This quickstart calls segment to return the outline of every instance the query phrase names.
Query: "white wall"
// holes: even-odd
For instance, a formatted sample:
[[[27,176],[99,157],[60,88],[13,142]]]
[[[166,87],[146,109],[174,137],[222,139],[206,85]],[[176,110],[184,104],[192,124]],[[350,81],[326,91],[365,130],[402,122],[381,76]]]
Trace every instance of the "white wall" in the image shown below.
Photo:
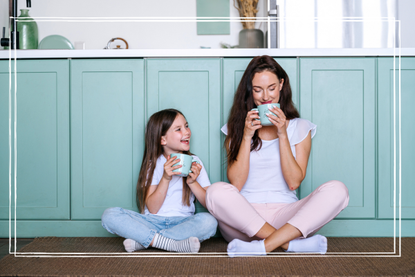
[[[414,15],[415,7],[415,0],[397,0],[398,4],[398,19],[401,20],[401,42],[402,48],[415,48],[415,19]]]
[[[149,22],[145,23],[131,22],[76,22],[69,20],[65,22],[42,22],[41,17],[73,17],[103,18],[116,17],[121,18],[132,17],[136,18],[143,17],[196,17],[196,0],[102,0],[98,1],[88,0],[71,0],[67,1],[57,0],[32,0],[32,7],[29,12],[31,17],[36,18],[39,28],[39,41],[46,36],[56,34],[65,36],[74,44],[78,41],[84,41],[87,49],[101,49],[105,47],[110,39],[114,37],[122,37],[128,41],[130,48],[139,49],[189,48],[193,49],[202,46],[214,48],[220,48],[221,42],[233,45],[238,45],[238,35],[242,27],[240,22],[231,23],[230,35],[197,35],[197,29],[196,22],[171,22],[163,23]],[[0,26],[6,26],[8,18],[8,0],[0,0]],[[266,0],[259,0],[259,16],[266,16]],[[229,0],[231,16],[239,17],[238,11],[233,7],[233,0]],[[26,0],[18,0],[18,9],[26,7]],[[257,23],[264,30],[265,22],[261,25]]]
[[[84,41],[87,49],[99,49],[104,48],[109,40],[114,37],[123,37],[129,42],[130,48],[141,49],[188,48],[192,49],[204,46],[215,48],[220,48],[221,42],[237,46],[239,32],[242,28],[241,23],[231,23],[231,35],[197,35],[196,22],[182,23],[146,23],[128,22],[120,23],[114,22],[110,23],[76,22],[42,22],[38,20],[40,39],[52,34],[59,34],[68,38],[74,45],[76,41]],[[130,17],[196,17],[196,0],[102,0],[98,1],[90,0],[32,0],[32,6],[30,13],[32,17],[117,17],[121,18]],[[401,21],[401,37],[402,47],[415,48],[415,18],[413,14],[415,7],[415,0],[398,0],[398,17]],[[0,28],[8,25],[8,0],[0,0]],[[266,4],[268,0],[260,0],[258,16],[266,16],[267,12]],[[239,16],[237,11],[233,6],[233,0],[230,0],[230,6],[231,16]],[[26,0],[18,0],[19,8],[25,8]],[[257,26],[265,31],[265,22],[261,26],[257,22]]]

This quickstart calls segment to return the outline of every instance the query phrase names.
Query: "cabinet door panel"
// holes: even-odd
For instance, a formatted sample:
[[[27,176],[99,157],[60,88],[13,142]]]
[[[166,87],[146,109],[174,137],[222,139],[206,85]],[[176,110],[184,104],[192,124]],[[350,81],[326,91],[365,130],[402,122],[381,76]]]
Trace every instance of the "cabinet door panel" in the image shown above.
[[[16,125],[17,158],[16,162],[17,214],[17,219],[69,219],[69,62],[65,60],[34,61],[20,60],[16,63],[17,73],[17,94],[16,103],[14,103],[14,77],[13,79],[12,98],[11,129],[13,134]],[[8,172],[2,176],[1,194],[2,198],[9,195],[9,120],[5,120],[5,116],[9,117],[9,89],[2,86],[1,95],[2,115],[1,126],[2,134],[1,139],[2,151],[1,156],[2,172]],[[2,61],[1,78],[8,80],[4,84],[9,84],[8,75],[8,61]],[[9,202],[1,200],[1,218],[8,218],[8,208],[2,205]],[[12,133],[12,169],[15,162],[14,137]],[[12,180],[14,179],[14,171],[12,171]],[[7,74],[4,69],[7,63]],[[14,190],[11,197],[14,199]],[[15,183],[12,181],[12,189]]]
[[[220,180],[220,171],[221,167],[220,160],[221,148],[219,135],[220,131],[221,108],[220,73],[220,59],[147,59],[147,119],[156,112],[163,109],[172,108],[180,110],[185,116],[189,124],[192,134],[190,144],[190,151],[200,157],[210,178],[211,184]],[[196,206],[197,211],[204,210],[200,204]]]
[[[415,137],[415,114],[413,111],[413,104],[415,101],[414,86],[415,88],[415,58],[403,57],[401,60],[401,91],[399,96],[399,60],[395,58],[395,77],[394,72],[393,58],[379,58],[378,82],[379,96],[379,111],[378,115],[379,119],[379,201],[378,205],[379,213],[379,218],[394,218],[394,208],[396,207],[395,214],[398,219],[399,216],[399,206],[401,206],[401,217],[405,219],[415,219],[415,203],[413,199],[415,192],[415,186],[413,185],[415,178],[415,164],[414,160],[415,154],[415,149],[414,145]],[[399,125],[399,115],[402,119]],[[394,88],[394,77],[395,79],[395,91]]]
[[[9,219],[9,191],[10,185],[9,181],[10,159],[10,155],[9,134],[9,123],[9,118],[11,117],[9,107],[9,79],[10,75],[9,70],[9,61],[1,60],[0,63],[0,219]]]
[[[157,111],[168,108],[174,108],[180,110],[185,116],[192,131],[191,146],[191,151],[200,157],[205,165],[212,183],[220,180],[220,146],[219,142],[220,122],[220,59],[149,59],[147,62],[147,118]]]
[[[305,59],[300,59],[301,75],[301,93],[300,113],[302,117],[308,119],[317,125],[317,132],[312,141],[312,146],[306,178],[301,186],[301,199],[320,185],[331,180],[340,180],[348,187],[350,198],[349,205],[338,217],[343,218],[375,218],[375,168],[376,164],[375,137],[376,126],[375,109],[375,59]]]
[[[72,219],[99,219],[106,208],[117,206],[137,210],[135,200],[135,192],[141,158],[143,153],[144,129],[144,105],[143,60],[72,60],[71,65],[71,91],[72,161]]]

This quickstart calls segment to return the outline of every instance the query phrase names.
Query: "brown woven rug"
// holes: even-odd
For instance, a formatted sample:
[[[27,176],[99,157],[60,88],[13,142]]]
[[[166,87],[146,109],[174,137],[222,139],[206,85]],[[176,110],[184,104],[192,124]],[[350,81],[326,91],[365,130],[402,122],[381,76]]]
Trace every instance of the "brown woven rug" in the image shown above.
[[[230,258],[226,256],[226,242],[220,238],[214,238],[202,243],[200,254],[184,256],[179,254],[152,249],[135,252],[131,254],[124,252],[122,244],[123,238],[62,238],[49,237],[38,238],[21,249],[16,256],[8,255],[0,261],[0,276],[199,276],[329,276],[415,276],[415,238],[402,238],[401,244],[397,239],[395,251],[393,238],[328,238],[329,247],[327,255],[291,255],[281,251],[277,251],[265,257],[250,257]]]

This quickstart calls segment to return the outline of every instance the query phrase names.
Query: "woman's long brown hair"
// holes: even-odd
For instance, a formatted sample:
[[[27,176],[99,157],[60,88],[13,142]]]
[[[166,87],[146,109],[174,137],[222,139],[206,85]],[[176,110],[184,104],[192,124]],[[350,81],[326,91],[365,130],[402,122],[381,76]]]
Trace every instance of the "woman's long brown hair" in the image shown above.
[[[245,125],[245,121],[248,111],[257,107],[254,102],[252,81],[256,73],[267,71],[274,73],[280,81],[284,80],[279,99],[280,107],[288,120],[298,118],[299,114],[292,101],[292,93],[289,78],[284,69],[270,56],[265,55],[253,58],[245,70],[234,97],[234,101],[230,113],[227,125],[228,129],[228,133],[225,140],[224,145],[227,151],[227,157],[228,165],[231,165],[236,159],[239,151],[243,136],[243,132]],[[262,146],[262,140],[259,138],[257,130],[252,138],[252,142],[250,150],[259,150]]]
[[[137,185],[136,192],[137,192],[136,197],[137,206],[140,212],[144,214],[145,206],[146,196],[152,181],[154,170],[155,170],[158,157],[164,153],[161,143],[161,137],[166,135],[166,133],[172,125],[174,121],[179,114],[185,117],[180,111],[173,109],[165,109],[152,115],[147,123],[145,135],[145,148]],[[191,192],[190,188],[186,183],[186,178],[183,178],[183,194],[182,201],[183,205],[190,206],[190,198]],[[183,154],[192,155],[190,151],[187,151]]]

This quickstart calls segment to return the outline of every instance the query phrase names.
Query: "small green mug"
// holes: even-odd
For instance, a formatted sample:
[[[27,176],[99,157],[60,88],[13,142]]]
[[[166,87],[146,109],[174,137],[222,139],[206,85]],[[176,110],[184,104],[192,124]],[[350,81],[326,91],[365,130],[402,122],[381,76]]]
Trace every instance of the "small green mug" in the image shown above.
[[[199,163],[195,158],[189,155],[184,154],[180,153],[174,153],[169,156],[171,157],[176,157],[176,159],[180,159],[181,160],[172,166],[181,165],[183,167],[173,170],[173,172],[179,172],[182,173],[176,176],[186,177],[188,176],[188,174],[192,172],[191,169],[192,163],[195,162]]]
[[[260,116],[260,119],[256,119],[256,120],[260,120],[262,126],[269,126],[273,125],[272,122],[271,123],[266,115],[267,114],[271,114],[276,115],[268,109],[276,106],[276,107],[280,108],[280,104],[278,103],[268,103],[270,104],[265,104],[257,106],[257,108],[251,109],[258,111],[258,115]]]

